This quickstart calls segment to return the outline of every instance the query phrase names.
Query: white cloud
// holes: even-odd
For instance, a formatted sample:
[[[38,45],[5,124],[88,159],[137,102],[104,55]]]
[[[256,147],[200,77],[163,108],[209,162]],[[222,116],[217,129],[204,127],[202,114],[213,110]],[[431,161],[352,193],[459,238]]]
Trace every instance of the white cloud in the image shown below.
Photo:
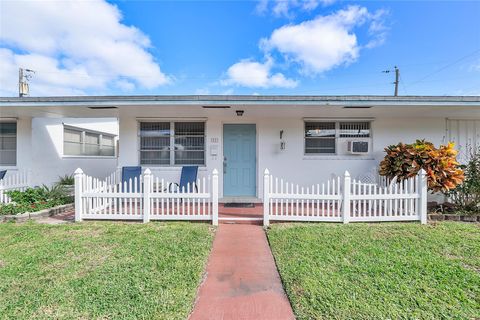
[[[298,9],[306,11],[311,11],[315,9],[320,5],[329,5],[335,2],[337,0],[260,0],[256,7],[256,12],[263,14],[271,9],[273,14],[278,17],[282,16],[287,17],[292,17],[293,13],[292,12],[293,10]]]
[[[249,59],[244,59],[230,66],[227,72],[227,79],[221,83],[228,85],[233,84],[248,87],[258,87],[262,88],[277,87],[291,88],[298,85],[298,81],[286,78],[282,73],[271,74],[275,63],[272,57],[276,52],[281,54],[287,62],[301,65],[300,71],[305,74],[318,74],[339,66],[348,64],[357,61],[361,48],[372,48],[381,44],[385,41],[387,30],[384,23],[384,19],[387,13],[385,10],[378,10],[372,13],[364,7],[358,6],[348,6],[347,8],[325,16],[321,16],[296,24],[288,24],[273,31],[269,38],[262,39],[259,46],[265,53],[266,61],[262,63]],[[369,39],[364,46],[359,43],[354,28],[368,24],[366,33]],[[282,5],[289,5],[291,1],[285,1]],[[306,5],[308,1],[304,1],[302,5]]]
[[[371,14],[365,7],[351,6],[327,16],[319,16],[312,20],[305,21],[299,24],[289,24],[274,30],[270,37],[261,41],[262,48],[268,52],[277,50],[288,59],[301,64],[305,73],[321,73],[343,64],[351,63],[357,59],[361,48],[356,35],[353,31],[355,27],[360,26],[368,22],[370,24],[368,32],[372,39],[365,47],[372,47],[380,44],[385,38],[387,32],[382,21],[386,11],[380,10]]]
[[[0,56],[0,94],[15,94],[17,89],[18,66],[33,69],[36,73],[31,85],[31,95],[80,94],[93,91],[100,92],[113,88],[128,90],[137,87],[150,89],[168,83],[170,79],[161,70],[154,58],[148,51],[150,44],[148,37],[135,27],[126,25],[121,22],[122,16],[117,7],[102,0],[91,0],[87,1],[3,1],[0,16]]]
[[[364,46],[367,48],[373,48],[381,45],[386,41],[388,29],[385,24],[385,18],[388,14],[388,10],[379,9],[374,13],[369,15],[370,24],[368,30],[369,35],[373,38]]]
[[[271,74],[271,69],[274,63],[270,57],[267,57],[266,61],[262,63],[248,59],[245,59],[238,62],[229,67],[227,71],[227,78],[221,82],[224,85],[235,85],[247,87],[269,88],[271,87],[292,88],[298,86],[298,81],[286,78],[282,73]]]

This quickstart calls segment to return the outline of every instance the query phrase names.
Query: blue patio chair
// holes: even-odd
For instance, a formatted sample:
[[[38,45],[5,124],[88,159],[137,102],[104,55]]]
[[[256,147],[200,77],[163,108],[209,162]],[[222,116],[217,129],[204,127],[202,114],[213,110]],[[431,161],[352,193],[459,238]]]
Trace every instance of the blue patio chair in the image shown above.
[[[7,170],[1,170],[0,173],[0,180],[2,180],[5,176],[7,172]]]
[[[176,192],[184,190],[186,193],[187,189],[187,186],[190,185],[190,191],[193,191],[193,188],[195,188],[195,191],[198,192],[197,179],[198,170],[198,166],[183,166],[181,172],[180,183],[170,183],[169,188],[170,192]],[[177,186],[176,190],[172,190],[172,186],[173,186],[175,185]]]
[[[129,182],[131,179],[132,183],[132,188],[134,188],[134,185],[133,185],[135,177],[137,178],[137,188],[140,188],[140,179],[142,171],[142,168],[139,166],[125,166],[127,167],[122,167],[122,190],[125,192],[130,192],[129,188]],[[123,190],[125,181],[127,185],[125,190]],[[136,191],[138,190],[133,190]]]

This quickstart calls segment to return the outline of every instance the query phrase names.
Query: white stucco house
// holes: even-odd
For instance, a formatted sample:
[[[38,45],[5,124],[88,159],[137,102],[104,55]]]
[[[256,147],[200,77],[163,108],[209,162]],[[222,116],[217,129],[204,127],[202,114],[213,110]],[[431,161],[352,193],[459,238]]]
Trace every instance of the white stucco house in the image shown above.
[[[90,175],[104,177],[121,166],[140,166],[151,169],[155,175],[167,178],[171,181],[178,180],[182,165],[199,165],[199,176],[209,173],[216,167],[219,171],[219,197],[225,199],[238,197],[252,199],[262,198],[262,174],[265,168],[290,180],[307,185],[349,171],[353,177],[361,178],[376,168],[383,157],[385,147],[402,141],[408,143],[422,138],[438,144],[454,141],[462,152],[473,146],[480,146],[480,97],[470,96],[269,96],[83,96],[79,97],[54,97],[0,98],[0,168],[12,171],[30,169],[36,184],[52,183],[61,175],[72,173],[75,168],[81,167]]]

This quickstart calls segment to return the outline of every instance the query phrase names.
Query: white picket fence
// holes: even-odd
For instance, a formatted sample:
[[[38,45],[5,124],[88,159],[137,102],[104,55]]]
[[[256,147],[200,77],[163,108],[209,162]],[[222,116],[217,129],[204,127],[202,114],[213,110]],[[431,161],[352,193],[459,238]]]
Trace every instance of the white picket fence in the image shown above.
[[[11,202],[10,197],[5,192],[18,190],[19,191],[23,191],[29,187],[30,187],[30,177],[31,175],[29,171],[21,171],[13,174],[7,175],[4,179],[0,180],[0,203],[7,204]]]
[[[192,185],[188,184],[186,188],[179,189],[168,181],[153,176],[148,167],[139,179],[135,178],[123,183],[118,182],[117,175],[113,174],[102,180],[85,175],[81,169],[75,170],[75,221],[81,221],[87,219],[141,220],[145,222],[152,220],[211,220],[214,225],[218,225],[218,170],[213,170],[212,175],[198,180],[196,184]]]
[[[350,174],[346,171],[343,178],[339,177],[330,180],[325,183],[313,185],[309,187],[303,187],[272,176],[266,168],[264,175],[264,197],[263,201],[264,217],[264,226],[268,226],[271,220],[284,221],[312,221],[341,222],[345,223],[354,222],[397,221],[413,221],[417,220],[426,223],[427,215],[427,191],[426,174],[423,169],[417,176],[403,181],[399,184],[395,178],[389,184],[382,180],[377,183],[365,183],[351,179]]]

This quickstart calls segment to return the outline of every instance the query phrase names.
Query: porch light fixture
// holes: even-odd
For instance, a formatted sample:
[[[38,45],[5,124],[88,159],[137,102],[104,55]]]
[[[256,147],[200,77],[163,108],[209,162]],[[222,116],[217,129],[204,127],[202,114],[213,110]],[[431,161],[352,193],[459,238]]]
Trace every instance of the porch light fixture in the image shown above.
[[[237,117],[238,116],[243,116],[244,112],[244,110],[236,110]]]

